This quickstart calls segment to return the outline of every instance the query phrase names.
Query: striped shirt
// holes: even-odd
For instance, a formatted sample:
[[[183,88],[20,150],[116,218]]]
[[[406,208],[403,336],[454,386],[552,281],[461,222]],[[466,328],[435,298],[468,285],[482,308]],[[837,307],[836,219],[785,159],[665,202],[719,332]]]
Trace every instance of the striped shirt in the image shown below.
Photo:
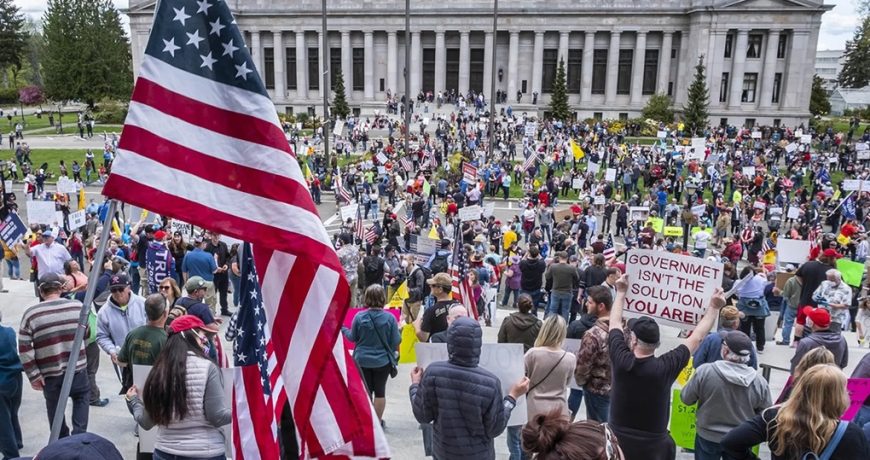
[[[45,301],[28,308],[23,315],[19,332],[19,354],[25,372],[31,382],[50,377],[61,376],[65,371],[78,325],[82,304],[74,300],[60,298],[52,300]],[[86,365],[85,342],[83,341],[76,367],[77,371],[84,369]]]

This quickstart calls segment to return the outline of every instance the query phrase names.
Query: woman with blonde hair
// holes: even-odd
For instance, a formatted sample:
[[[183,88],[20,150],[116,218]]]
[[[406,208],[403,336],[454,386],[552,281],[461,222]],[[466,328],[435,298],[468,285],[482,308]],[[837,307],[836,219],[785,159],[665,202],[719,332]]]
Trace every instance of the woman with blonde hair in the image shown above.
[[[788,379],[782,392],[776,401],[776,405],[784,402],[790,395],[794,388],[795,384],[799,377],[805,373],[809,369],[816,365],[825,364],[835,364],[835,359],[833,353],[824,347],[819,347],[810,351],[804,355],[795,367],[794,372]]]
[[[759,459],[751,451],[752,447],[766,441],[771,449],[771,460],[850,460],[870,458],[870,446],[861,428],[854,424],[839,419],[851,403],[846,388],[847,377],[836,365],[820,364],[810,368],[797,380],[792,396],[782,404],[774,406],[735,428],[721,440],[721,444],[726,458],[738,460]]]

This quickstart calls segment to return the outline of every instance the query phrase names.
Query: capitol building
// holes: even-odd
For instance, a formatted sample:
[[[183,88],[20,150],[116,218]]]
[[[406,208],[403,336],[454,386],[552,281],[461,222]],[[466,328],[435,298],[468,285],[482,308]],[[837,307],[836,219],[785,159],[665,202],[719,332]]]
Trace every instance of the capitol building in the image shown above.
[[[570,106],[580,118],[620,119],[638,117],[648,98],[655,93],[668,94],[678,113],[685,102],[696,64],[702,56],[706,69],[711,124],[795,125],[807,121],[814,62],[822,15],[834,7],[815,0],[499,0],[498,33],[493,34],[493,1],[487,0],[410,1],[410,41],[405,40],[405,2],[401,0],[328,0],[328,48],[321,49],[321,0],[225,0],[230,6],[279,113],[322,112],[321,75],[328,69],[342,69],[349,106],[363,115],[385,110],[387,95],[455,90],[463,94],[471,90],[489,95],[493,78],[498,91],[507,93],[507,101],[516,111],[545,112],[559,61],[565,61]],[[128,12],[130,23],[134,73],[141,62],[153,16],[155,0],[130,0]],[[405,88],[405,68],[410,72],[410,88]],[[405,60],[405,47],[410,46],[410,63]],[[532,104],[534,93],[539,94],[537,106]]]

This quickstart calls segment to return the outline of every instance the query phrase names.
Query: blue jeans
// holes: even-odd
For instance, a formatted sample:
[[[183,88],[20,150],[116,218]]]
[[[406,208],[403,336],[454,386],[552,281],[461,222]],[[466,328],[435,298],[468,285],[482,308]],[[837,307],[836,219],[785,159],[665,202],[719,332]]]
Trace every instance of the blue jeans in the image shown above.
[[[233,290],[233,306],[238,308],[240,299],[240,277],[236,275],[230,271],[229,274],[229,278],[232,284]]]
[[[504,295],[500,306],[504,307],[508,305],[508,300],[513,293],[513,302],[510,306],[515,307],[516,305],[517,299],[519,295],[519,289],[512,289],[506,286],[505,285]]]
[[[18,258],[11,260],[5,260],[7,267],[7,274],[10,279],[16,279],[21,277],[20,272],[20,262]]]
[[[695,441],[695,448],[694,450],[695,460],[722,460],[722,449],[719,443],[713,442],[705,439],[696,434]]]
[[[226,454],[210,457],[194,457],[175,455],[163,452],[156,448],[153,453],[153,460],[226,460]]]
[[[570,391],[568,399],[568,407],[571,414],[575,417],[577,413],[582,402],[583,396],[584,393],[582,389],[578,389],[570,388]]]
[[[587,419],[603,423],[608,421],[609,417],[610,400],[609,396],[605,396],[592,393],[588,389],[584,389],[584,393],[586,397],[586,401]]]
[[[11,377],[5,387],[0,390],[0,457],[5,459],[19,457],[19,449],[23,446],[21,429],[19,423],[18,412],[21,404],[22,396],[22,374],[18,373]]]
[[[529,295],[532,299],[533,303],[533,307],[531,313],[537,315],[538,307],[545,307],[543,300],[543,290],[529,291],[524,290],[520,289],[520,295],[525,294]]]
[[[507,443],[510,454],[509,460],[526,460],[530,457],[523,451],[522,446],[521,432],[522,432],[523,425],[507,426]]]
[[[549,305],[546,310],[546,315],[555,314],[560,314],[568,323],[572,301],[572,295],[569,291],[568,293],[554,291],[550,293]]]

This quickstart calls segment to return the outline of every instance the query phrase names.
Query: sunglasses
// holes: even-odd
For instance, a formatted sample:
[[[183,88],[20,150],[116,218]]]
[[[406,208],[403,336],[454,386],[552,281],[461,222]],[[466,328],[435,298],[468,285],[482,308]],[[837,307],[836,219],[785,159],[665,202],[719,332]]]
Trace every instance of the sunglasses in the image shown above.
[[[114,287],[116,288],[111,288],[110,291],[112,293],[121,293],[125,291],[126,287]]]
[[[159,286],[159,289],[162,290],[171,290],[171,286],[167,285],[165,286]]]

